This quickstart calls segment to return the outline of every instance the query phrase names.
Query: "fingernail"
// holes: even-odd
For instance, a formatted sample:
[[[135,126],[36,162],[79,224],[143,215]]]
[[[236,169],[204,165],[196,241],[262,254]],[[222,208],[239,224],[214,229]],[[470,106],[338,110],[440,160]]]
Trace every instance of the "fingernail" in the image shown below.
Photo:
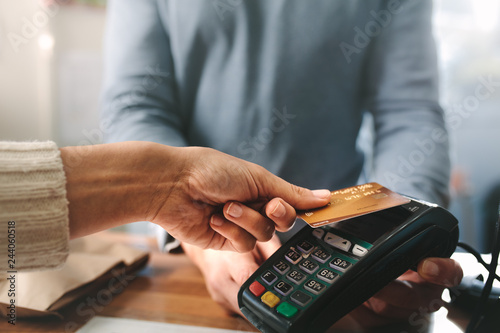
[[[322,199],[330,198],[331,194],[331,192],[330,191],[325,189],[326,190],[313,190],[312,192],[315,197]]]
[[[231,202],[227,209],[227,214],[232,217],[234,218],[238,218],[242,215],[243,211],[242,207],[238,204],[234,202]]]
[[[286,210],[284,206],[281,202],[278,202],[275,208],[274,209],[271,213],[271,215],[277,218],[281,218],[282,217],[286,214]]]
[[[210,222],[212,222],[210,223],[216,226],[222,226],[223,222],[224,223],[223,219],[219,216],[217,215],[213,215]]]
[[[430,276],[438,276],[439,274],[439,266],[433,262],[429,260],[426,260],[423,265],[422,270],[423,268],[423,273]]]

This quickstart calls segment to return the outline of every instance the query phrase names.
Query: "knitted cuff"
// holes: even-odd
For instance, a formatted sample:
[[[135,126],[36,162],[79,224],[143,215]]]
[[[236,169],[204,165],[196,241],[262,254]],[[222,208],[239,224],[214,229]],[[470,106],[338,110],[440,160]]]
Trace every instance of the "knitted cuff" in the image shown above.
[[[64,263],[68,254],[69,231],[68,210],[68,203],[66,197],[65,176],[59,150],[54,142],[0,142],[0,239],[1,253],[15,254],[15,270],[39,270],[59,267]],[[0,260],[0,267],[4,272],[7,268],[7,260]],[[9,245],[11,250],[14,237],[15,251],[7,252]]]

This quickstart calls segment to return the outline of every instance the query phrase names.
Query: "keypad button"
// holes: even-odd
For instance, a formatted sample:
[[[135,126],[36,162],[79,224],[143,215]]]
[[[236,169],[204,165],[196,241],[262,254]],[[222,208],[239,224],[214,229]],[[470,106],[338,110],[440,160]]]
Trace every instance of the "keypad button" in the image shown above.
[[[317,228],[312,231],[313,236],[319,239],[322,239],[324,234],[325,234],[325,231],[324,230],[320,228]]]
[[[258,297],[263,294],[266,289],[264,286],[257,281],[254,281],[249,287],[250,292],[257,297]]]
[[[314,273],[319,267],[319,265],[313,261],[308,259],[304,260],[299,264],[299,266],[300,268],[306,272],[310,274]]]
[[[330,267],[331,267],[340,271],[344,271],[348,269],[352,264],[352,263],[346,260],[336,257],[329,263]]]
[[[299,284],[304,280],[306,276],[302,273],[296,270],[293,270],[287,274],[287,278],[293,282],[298,285]]]
[[[334,279],[338,276],[338,273],[336,273],[328,269],[323,268],[318,272],[316,276],[320,279],[328,283],[332,283]]]
[[[301,254],[296,251],[292,249],[291,249],[285,254],[285,258],[293,264],[297,264],[301,259],[302,258]]]
[[[276,309],[278,313],[279,313],[284,316],[284,317],[289,318],[293,317],[298,311],[298,309],[292,305],[286,302],[282,302]]]
[[[283,281],[279,281],[275,286],[274,289],[284,296],[287,296],[293,289],[293,287],[289,284]]]
[[[307,254],[311,253],[311,252],[314,248],[314,246],[310,243],[306,241],[303,241],[297,245],[297,248],[303,253]]]
[[[323,249],[319,248],[312,253],[312,258],[322,263],[325,263],[331,256],[330,254]]]
[[[304,306],[312,300],[312,297],[303,292],[299,290],[296,290],[290,297],[290,299],[294,302],[299,305]]]
[[[317,295],[324,291],[326,287],[326,286],[316,281],[311,279],[304,284],[304,288],[308,291],[312,293]]]
[[[342,250],[348,252],[352,244],[350,241],[343,238],[332,233],[328,232],[324,237],[324,241],[328,244],[334,247]]]
[[[271,308],[273,308],[280,302],[280,298],[271,292],[269,291],[268,291],[261,297],[261,301],[265,304]]]
[[[270,285],[276,281],[277,280],[277,276],[273,273],[271,271],[267,271],[261,276],[262,279],[266,284]]]
[[[355,244],[352,250],[352,252],[354,255],[362,257],[363,256],[368,252],[368,249],[365,248],[357,244]]]
[[[273,267],[277,272],[281,274],[285,274],[290,268],[290,266],[286,263],[283,261],[281,260],[274,264]]]

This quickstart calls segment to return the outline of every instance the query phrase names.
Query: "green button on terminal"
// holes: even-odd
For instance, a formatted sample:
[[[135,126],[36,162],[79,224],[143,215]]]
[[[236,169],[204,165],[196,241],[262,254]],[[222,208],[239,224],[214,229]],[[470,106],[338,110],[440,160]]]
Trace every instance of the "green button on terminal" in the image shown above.
[[[289,318],[293,317],[298,311],[298,309],[286,302],[282,302],[277,308],[277,312],[284,316],[284,317]]]

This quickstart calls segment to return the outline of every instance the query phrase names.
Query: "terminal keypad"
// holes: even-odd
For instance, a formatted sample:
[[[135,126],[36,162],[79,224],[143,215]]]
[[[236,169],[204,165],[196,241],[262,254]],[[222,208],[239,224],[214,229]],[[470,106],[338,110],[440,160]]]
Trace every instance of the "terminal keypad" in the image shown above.
[[[308,306],[315,297],[319,297],[329,289],[334,283],[336,278],[348,271],[351,267],[369,251],[371,244],[351,238],[347,239],[331,230],[326,231],[320,227],[312,230],[295,244],[283,251],[283,255],[274,262],[271,267],[267,270],[250,285],[249,291],[264,304],[286,318],[292,318],[298,315],[302,309]]]

